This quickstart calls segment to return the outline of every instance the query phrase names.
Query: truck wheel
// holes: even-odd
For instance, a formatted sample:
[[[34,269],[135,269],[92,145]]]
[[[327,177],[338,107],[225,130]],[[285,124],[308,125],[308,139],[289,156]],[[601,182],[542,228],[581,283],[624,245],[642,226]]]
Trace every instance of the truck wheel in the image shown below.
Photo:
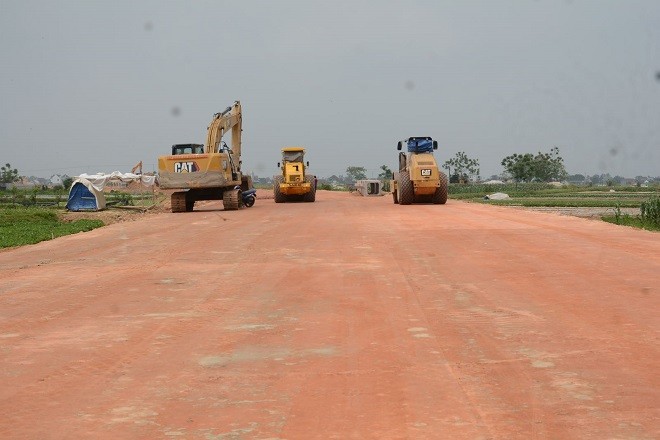
[[[315,191],[312,189],[307,193],[303,196],[303,201],[306,202],[315,202]]]
[[[414,193],[413,184],[410,178],[408,171],[401,171],[399,174],[399,179],[398,184],[399,192],[398,197],[400,205],[410,205],[414,200]]]
[[[283,177],[281,176],[276,176],[274,180],[274,199],[275,203],[281,203],[285,202],[286,198],[286,197],[283,193],[282,195],[280,188],[280,184],[283,183]]]
[[[435,204],[444,204],[447,202],[448,194],[448,179],[445,173],[440,172],[440,186],[436,190],[433,196],[432,202]]]
[[[315,195],[316,191],[313,177],[307,177],[306,176],[305,181],[310,184],[310,192],[306,193],[303,197],[303,201],[306,202],[314,202],[315,200]]]

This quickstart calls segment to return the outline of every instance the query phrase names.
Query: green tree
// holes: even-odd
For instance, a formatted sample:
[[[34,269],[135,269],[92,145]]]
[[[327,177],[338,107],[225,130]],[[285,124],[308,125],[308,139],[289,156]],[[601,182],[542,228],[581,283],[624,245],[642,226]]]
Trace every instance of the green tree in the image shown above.
[[[461,181],[466,182],[480,178],[479,177],[480,171],[478,159],[473,159],[468,157],[465,152],[458,152],[455,157],[448,160],[443,164],[443,168],[447,169],[451,180],[457,182]],[[452,174],[452,167],[454,171]]]
[[[0,183],[5,183],[3,184],[12,183],[16,181],[19,180],[18,169],[12,168],[10,164],[7,162],[5,166],[0,167]]]
[[[391,180],[393,177],[393,173],[390,168],[386,165],[383,165],[380,167],[382,171],[378,176],[379,179],[384,180]]]
[[[530,153],[520,154],[515,154],[505,157],[501,163],[505,170],[514,180],[522,182],[538,181],[547,182],[554,180],[561,180],[566,178],[567,174],[564,164],[564,159],[560,156],[558,147],[553,147],[549,153],[545,153],[539,152],[535,155]]]
[[[364,167],[350,166],[346,169],[347,178],[348,177],[351,181],[363,180],[367,179],[366,173],[366,169]]]
[[[382,171],[378,176],[378,177],[382,182],[383,180],[383,190],[388,191],[390,190],[390,181],[391,181],[393,177],[393,173],[389,167],[385,165],[383,165],[380,167]]]
[[[66,176],[68,177],[64,177],[62,181],[62,185],[64,189],[69,190],[72,184],[74,179],[70,177]]]

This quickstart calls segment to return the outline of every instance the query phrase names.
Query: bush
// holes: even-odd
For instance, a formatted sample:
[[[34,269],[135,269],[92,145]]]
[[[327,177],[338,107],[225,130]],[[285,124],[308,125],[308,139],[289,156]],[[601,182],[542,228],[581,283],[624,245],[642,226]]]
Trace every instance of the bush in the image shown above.
[[[641,215],[641,219],[643,223],[647,223],[653,225],[660,226],[660,198],[655,197],[650,200],[641,204],[640,209]]]

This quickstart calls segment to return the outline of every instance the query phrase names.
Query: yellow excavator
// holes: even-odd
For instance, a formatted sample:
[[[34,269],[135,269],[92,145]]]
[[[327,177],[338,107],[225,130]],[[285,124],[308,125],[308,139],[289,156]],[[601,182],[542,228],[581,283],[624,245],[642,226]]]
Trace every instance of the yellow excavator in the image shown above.
[[[244,192],[254,192],[251,177],[241,174],[241,151],[242,109],[239,101],[235,101],[232,106],[227,107],[223,112],[215,114],[207,130],[206,144],[173,144],[171,155],[158,157],[158,180],[160,188],[182,190],[174,192],[171,196],[171,212],[191,212],[196,201],[207,200],[223,200],[224,210],[236,210],[244,205]],[[221,140],[226,131],[231,131],[231,149]]]

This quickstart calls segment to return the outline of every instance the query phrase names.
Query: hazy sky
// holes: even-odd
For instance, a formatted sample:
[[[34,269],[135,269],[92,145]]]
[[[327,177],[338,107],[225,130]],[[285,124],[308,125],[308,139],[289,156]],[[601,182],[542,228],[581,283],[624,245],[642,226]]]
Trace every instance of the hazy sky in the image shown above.
[[[260,176],[274,175],[283,145],[305,145],[314,172],[320,176],[344,173],[347,165],[364,166],[373,177],[382,165],[396,168],[398,139],[426,134],[438,140],[437,158],[443,162],[462,150],[480,161],[482,177],[502,172],[501,159],[511,154],[544,151],[558,145],[569,173],[660,176],[660,1],[607,0],[357,1],[0,1],[0,162],[17,168],[21,174],[46,177],[58,173],[129,171],[141,159],[147,172],[155,170],[158,155],[168,154],[173,143],[204,142],[211,116],[239,99],[243,106],[243,168]]]

